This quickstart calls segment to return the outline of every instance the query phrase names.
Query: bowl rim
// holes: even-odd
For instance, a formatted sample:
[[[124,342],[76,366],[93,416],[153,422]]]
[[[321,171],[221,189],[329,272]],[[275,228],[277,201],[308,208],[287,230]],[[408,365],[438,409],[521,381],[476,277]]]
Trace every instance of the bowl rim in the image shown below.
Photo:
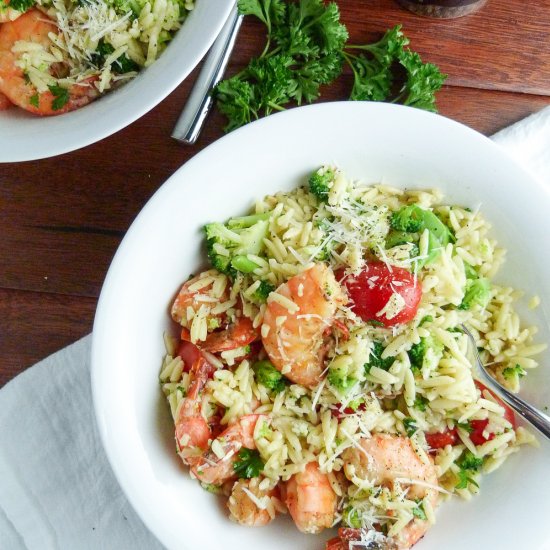
[[[104,414],[101,384],[104,367],[100,364],[101,344],[98,334],[103,331],[107,319],[104,314],[107,309],[105,289],[109,288],[118,271],[122,266],[121,262],[126,254],[132,237],[146,220],[149,215],[180,180],[185,171],[203,162],[203,158],[213,154],[224,148],[233,141],[269,130],[270,126],[285,124],[293,119],[312,114],[322,118],[324,114],[333,110],[348,109],[368,110],[373,109],[382,110],[401,110],[418,113],[414,116],[437,118],[443,126],[447,127],[453,132],[457,132],[480,147],[487,148],[510,166],[523,174],[525,180],[529,180],[529,185],[537,188],[550,199],[550,188],[531,174],[515,159],[508,155],[506,151],[488,137],[465,125],[447,117],[437,114],[399,105],[367,102],[335,101],[304,106],[277,113],[250,123],[222,137],[206,147],[181,166],[159,187],[135,218],[118,248],[109,267],[99,299],[93,329],[91,359],[91,372],[93,403],[101,440],[116,478],[129,501],[145,524],[163,543],[168,545],[167,540],[151,523],[150,518],[143,514],[141,504],[134,499],[134,489],[126,482],[123,465],[117,456],[111,452]]]

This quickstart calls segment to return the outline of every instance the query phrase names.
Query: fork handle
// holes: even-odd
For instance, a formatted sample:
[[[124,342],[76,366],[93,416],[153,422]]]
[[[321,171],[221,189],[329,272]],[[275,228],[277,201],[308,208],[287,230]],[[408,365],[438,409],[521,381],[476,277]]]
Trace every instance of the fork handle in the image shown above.
[[[212,91],[223,75],[236,41],[237,36],[243,17],[235,6],[230,14],[228,19],[209,52],[190,95],[172,133],[172,137],[188,145],[194,144],[200,133],[207,116],[210,111],[214,101]]]
[[[550,439],[550,416],[541,411],[528,403],[502,386],[482,368],[480,373],[483,379],[482,382],[509,406],[543,435]],[[477,350],[475,352],[480,360]],[[482,365],[481,360],[478,364]]]

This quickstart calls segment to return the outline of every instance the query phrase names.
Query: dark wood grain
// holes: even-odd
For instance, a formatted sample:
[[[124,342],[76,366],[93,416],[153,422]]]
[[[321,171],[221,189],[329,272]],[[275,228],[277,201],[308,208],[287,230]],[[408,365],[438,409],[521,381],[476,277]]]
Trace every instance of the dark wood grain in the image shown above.
[[[114,135],[81,150],[50,159],[0,166],[0,386],[37,361],[91,331],[97,298],[111,259],[131,222],[154,192],[176,169],[202,149],[223,135],[224,118],[214,111],[196,146],[186,148],[169,137],[196,76],[195,72],[164,101],[141,119]],[[550,0],[526,3],[521,0],[492,0],[478,13],[461,19],[442,21],[418,17],[402,9],[392,0],[340,0],[342,16],[354,41],[368,41],[378,37],[389,27],[401,22],[413,48],[427,60],[437,63],[450,77],[437,97],[440,113],[488,135],[542,108],[550,102],[550,55],[543,46],[548,41],[550,30]],[[244,24],[228,74],[237,70],[262,48],[262,27],[251,19]],[[322,101],[346,99],[352,78],[347,75],[322,92]]]

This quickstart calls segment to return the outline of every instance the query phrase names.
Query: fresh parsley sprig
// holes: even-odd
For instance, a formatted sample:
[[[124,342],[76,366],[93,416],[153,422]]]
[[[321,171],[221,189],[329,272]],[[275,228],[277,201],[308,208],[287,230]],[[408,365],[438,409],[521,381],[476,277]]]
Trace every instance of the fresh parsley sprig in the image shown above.
[[[389,101],[435,111],[435,94],[441,87],[446,78],[435,65],[423,62],[418,54],[407,48],[409,41],[403,34],[399,25],[387,31],[379,42],[361,45],[347,45],[348,30],[340,20],[340,10],[335,2],[325,4],[323,0],[237,0],[240,13],[257,17],[266,26],[266,44],[260,56],[252,59],[246,68],[234,76],[218,84],[215,93],[219,110],[227,117],[226,131],[230,131],[256,119],[284,109],[290,104],[312,103],[320,97],[320,88],[335,81],[342,74],[344,62],[352,69],[354,81],[350,96],[351,100]],[[405,73],[404,81],[400,88],[395,89],[399,73]]]

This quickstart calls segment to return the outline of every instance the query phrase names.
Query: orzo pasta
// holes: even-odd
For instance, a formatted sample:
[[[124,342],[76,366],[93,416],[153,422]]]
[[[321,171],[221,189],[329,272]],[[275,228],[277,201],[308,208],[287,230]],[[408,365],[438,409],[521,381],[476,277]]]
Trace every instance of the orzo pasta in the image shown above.
[[[327,165],[311,175],[307,186],[263,198],[250,215],[204,226],[211,268],[184,283],[170,311],[180,330],[179,338],[167,337],[167,350],[160,377],[174,419],[178,454],[205,489],[226,495],[231,519],[245,525],[264,525],[288,510],[299,530],[312,534],[338,525],[340,534],[325,545],[333,550],[378,544],[382,548],[410,548],[435,521],[436,506],[454,494],[468,500],[478,492],[481,476],[494,470],[525,444],[536,444],[534,437],[516,423],[512,411],[474,378],[467,337],[458,327],[465,323],[474,334],[483,360],[500,383],[517,393],[521,377],[538,365],[534,357],[546,347],[535,341],[536,327],[524,327],[513,307],[521,292],[492,281],[506,255],[490,235],[490,227],[478,210],[446,204],[438,190],[405,190],[350,181],[341,170]]]

